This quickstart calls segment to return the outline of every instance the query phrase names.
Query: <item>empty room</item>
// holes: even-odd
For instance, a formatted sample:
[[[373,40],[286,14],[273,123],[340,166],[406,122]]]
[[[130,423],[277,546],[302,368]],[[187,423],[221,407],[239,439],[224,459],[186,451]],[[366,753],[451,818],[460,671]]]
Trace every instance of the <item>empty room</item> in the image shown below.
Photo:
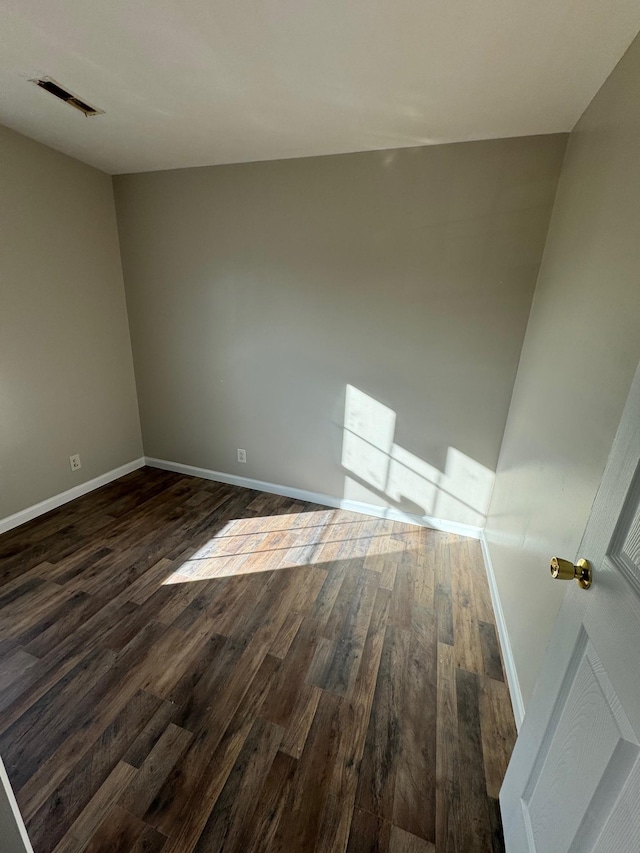
[[[340,4],[263,0],[81,3],[77,0],[0,0],[0,853],[638,853],[640,842],[640,6],[639,0],[378,0]]]

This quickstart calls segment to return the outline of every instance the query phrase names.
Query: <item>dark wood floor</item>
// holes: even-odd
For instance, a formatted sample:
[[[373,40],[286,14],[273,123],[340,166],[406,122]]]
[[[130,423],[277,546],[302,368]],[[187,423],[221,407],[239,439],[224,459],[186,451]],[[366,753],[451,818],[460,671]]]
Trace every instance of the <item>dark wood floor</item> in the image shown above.
[[[503,850],[497,796],[515,734],[479,545],[467,539],[151,469],[143,469],[0,538],[0,749],[36,853],[271,851],[446,853]]]

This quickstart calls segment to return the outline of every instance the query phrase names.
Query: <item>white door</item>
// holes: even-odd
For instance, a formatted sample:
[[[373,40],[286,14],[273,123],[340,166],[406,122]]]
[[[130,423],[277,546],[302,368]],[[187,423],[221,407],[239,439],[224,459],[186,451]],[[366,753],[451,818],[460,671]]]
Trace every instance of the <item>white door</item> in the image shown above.
[[[525,717],[500,794],[507,851],[513,853],[636,853],[640,849],[640,367],[636,375],[577,558],[586,558],[593,568],[593,585],[586,591],[571,580]]]

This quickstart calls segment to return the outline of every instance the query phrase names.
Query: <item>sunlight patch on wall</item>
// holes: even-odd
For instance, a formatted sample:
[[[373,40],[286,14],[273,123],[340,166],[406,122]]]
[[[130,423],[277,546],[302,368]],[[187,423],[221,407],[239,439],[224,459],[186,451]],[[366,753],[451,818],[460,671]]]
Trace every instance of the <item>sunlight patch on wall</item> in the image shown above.
[[[389,472],[385,493],[396,502],[400,502],[405,498],[424,510],[426,514],[435,515],[435,511],[428,511],[427,507],[435,508],[438,496],[438,488],[442,475],[440,471],[426,462],[398,445],[394,444],[391,446]]]
[[[342,465],[365,482],[384,492],[387,481],[391,449],[395,431],[396,415],[394,411],[380,403],[351,385],[347,385],[346,392],[344,433],[342,453]]]
[[[392,409],[351,385],[346,385],[342,457],[342,466],[354,476],[345,476],[344,498],[380,506],[397,505],[410,512],[477,526],[484,526],[496,474],[454,447],[448,447],[444,472],[394,442],[396,414]]]

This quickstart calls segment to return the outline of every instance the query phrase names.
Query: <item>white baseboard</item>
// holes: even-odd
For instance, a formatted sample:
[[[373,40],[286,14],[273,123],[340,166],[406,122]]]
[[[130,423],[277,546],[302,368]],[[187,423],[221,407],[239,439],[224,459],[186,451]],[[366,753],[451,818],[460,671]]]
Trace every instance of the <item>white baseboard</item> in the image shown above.
[[[149,466],[175,472],[251,489],[275,494],[339,509],[343,509],[380,518],[386,518],[477,539],[481,538],[482,528],[457,522],[426,516],[420,516],[407,513],[392,507],[386,507],[345,499],[341,499],[329,495],[281,485],[155,458],[145,456],[145,464]]]
[[[498,590],[485,532],[483,530],[480,539],[491,596],[493,608],[495,614],[498,633],[503,656],[507,680],[509,688],[516,726],[519,732],[524,716],[524,704],[509,636]]]
[[[4,533],[60,506],[86,494],[131,472],[144,466],[144,457],[139,458],[65,491],[0,520],[0,534]]]

